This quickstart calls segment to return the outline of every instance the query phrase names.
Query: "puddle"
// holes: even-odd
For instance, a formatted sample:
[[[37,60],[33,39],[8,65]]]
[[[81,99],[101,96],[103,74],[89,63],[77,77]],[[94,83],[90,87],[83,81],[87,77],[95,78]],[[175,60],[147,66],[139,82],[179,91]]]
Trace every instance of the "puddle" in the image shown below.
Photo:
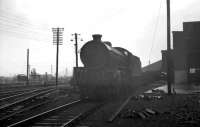
[[[165,86],[162,86],[155,88],[152,90],[152,89],[145,92],[146,93],[153,93],[153,91],[164,91],[162,92],[167,93],[167,85],[163,85]]]
[[[175,90],[175,93],[184,94],[196,93],[200,93],[200,85],[193,85],[183,84],[185,85],[181,84],[183,85],[172,85],[172,89],[173,88],[175,89],[171,91],[174,92]],[[167,93],[168,88],[167,85],[163,85],[163,86],[158,87],[152,90],[152,89],[145,92],[146,93],[150,93],[162,91],[166,93]]]

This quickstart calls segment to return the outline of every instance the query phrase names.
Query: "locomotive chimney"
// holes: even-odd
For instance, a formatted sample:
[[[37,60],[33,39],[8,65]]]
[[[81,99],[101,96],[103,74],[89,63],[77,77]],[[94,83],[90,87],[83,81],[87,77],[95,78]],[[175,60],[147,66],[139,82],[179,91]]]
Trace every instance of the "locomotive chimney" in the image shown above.
[[[93,40],[93,41],[97,41],[101,42],[101,39],[102,35],[100,34],[94,34],[93,36],[92,34]]]

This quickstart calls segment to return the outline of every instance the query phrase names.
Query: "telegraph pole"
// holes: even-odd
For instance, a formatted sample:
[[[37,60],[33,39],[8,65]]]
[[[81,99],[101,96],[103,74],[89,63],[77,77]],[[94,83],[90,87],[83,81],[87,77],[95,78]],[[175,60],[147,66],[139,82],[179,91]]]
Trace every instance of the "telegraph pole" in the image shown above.
[[[29,49],[27,49],[27,79],[26,84],[29,85]]]
[[[80,37],[80,34],[74,33],[73,35],[72,33],[72,37],[74,34],[75,38],[75,44],[73,45],[75,45],[75,49],[76,61],[76,67],[78,67],[78,34]],[[74,41],[73,39],[70,41]],[[82,38],[81,41],[83,41]]]
[[[76,60],[76,67],[78,67],[78,50],[77,37],[77,33],[73,34],[75,35],[75,48]]]
[[[170,35],[171,31],[170,16],[170,0],[166,0],[167,4],[167,78],[168,90],[168,94],[171,94],[171,39]]]
[[[53,34],[53,44],[57,46],[56,59],[56,88],[58,84],[58,63],[59,57],[58,59],[59,55],[59,45],[62,45],[63,37],[62,36],[64,28],[52,28]]]
[[[53,75],[53,68],[51,63],[51,75]]]

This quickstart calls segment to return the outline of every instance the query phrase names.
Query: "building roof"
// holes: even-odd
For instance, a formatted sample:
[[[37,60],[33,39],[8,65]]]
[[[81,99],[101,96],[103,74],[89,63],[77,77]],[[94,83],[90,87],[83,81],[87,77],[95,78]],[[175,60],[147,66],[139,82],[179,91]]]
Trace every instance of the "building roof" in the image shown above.
[[[160,60],[158,61],[153,63],[142,68],[143,73],[144,72],[151,71],[160,71],[162,66],[162,60]]]

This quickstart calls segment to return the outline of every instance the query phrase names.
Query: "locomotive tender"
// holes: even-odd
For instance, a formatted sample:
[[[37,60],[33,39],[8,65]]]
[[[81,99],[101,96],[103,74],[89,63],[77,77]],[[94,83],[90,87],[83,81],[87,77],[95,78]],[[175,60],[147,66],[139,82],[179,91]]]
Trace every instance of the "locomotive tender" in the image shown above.
[[[94,34],[96,35],[93,35],[93,40],[89,41],[85,44],[83,46],[81,49],[80,56],[81,60],[84,65],[84,67],[75,67],[74,69],[73,80],[73,84],[78,86],[76,87],[78,87],[80,91],[81,97],[85,98],[86,97],[92,99],[106,99],[116,97],[120,95],[124,95],[130,92],[135,78],[141,75],[141,63],[139,57],[133,55],[127,50],[123,48],[119,47],[112,47],[111,43],[102,41],[101,40],[102,35],[98,34]]]

